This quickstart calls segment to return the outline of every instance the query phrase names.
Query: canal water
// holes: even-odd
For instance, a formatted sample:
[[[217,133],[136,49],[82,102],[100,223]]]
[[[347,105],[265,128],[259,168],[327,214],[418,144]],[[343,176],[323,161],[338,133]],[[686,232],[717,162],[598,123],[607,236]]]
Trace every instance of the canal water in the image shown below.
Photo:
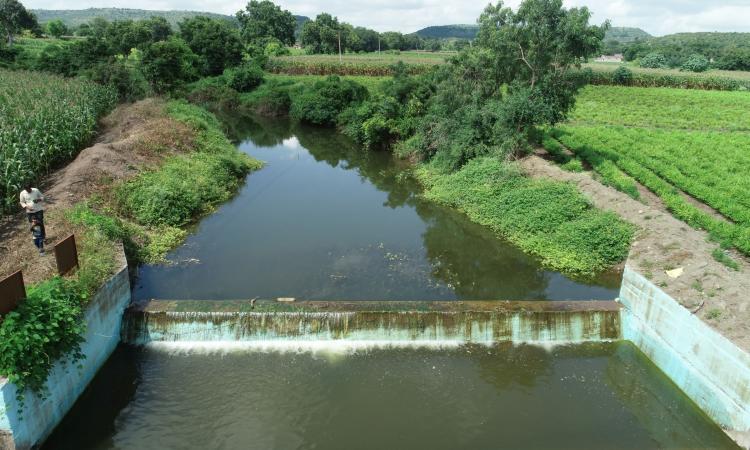
[[[620,274],[606,274],[589,280],[574,280],[556,272],[544,270],[537,261],[455,211],[421,200],[417,183],[409,176],[408,167],[385,152],[362,151],[343,135],[332,130],[298,125],[286,121],[243,117],[229,123],[240,149],[267,164],[263,169],[250,175],[238,195],[199,223],[184,245],[168,255],[169,263],[141,267],[134,293],[137,299],[225,299],[294,297],[299,299],[358,300],[569,300],[614,299],[618,293]]]
[[[433,348],[348,348],[341,342],[326,350],[307,351],[294,348],[266,348],[225,350],[163,346],[140,348],[120,347],[43,448],[50,450],[162,449],[472,449],[732,449],[737,447],[629,343],[593,344],[548,349],[521,345],[440,347],[438,342]]]
[[[120,346],[44,446],[47,450],[166,449],[561,449],[735,449],[719,428],[628,342],[551,347],[504,344],[484,346],[435,341],[417,345],[346,341],[267,341],[254,342],[155,342],[143,347]],[[291,297],[307,299],[386,300],[522,299],[547,300],[615,298],[621,277],[614,273],[589,280],[576,280],[542,268],[536,261],[454,211],[424,202],[406,167],[385,153],[362,151],[336,132],[286,122],[244,118],[230,123],[240,149],[268,164],[250,177],[238,196],[198,224],[184,245],[169,254],[169,263],[141,268],[134,294],[139,299],[225,299]]]

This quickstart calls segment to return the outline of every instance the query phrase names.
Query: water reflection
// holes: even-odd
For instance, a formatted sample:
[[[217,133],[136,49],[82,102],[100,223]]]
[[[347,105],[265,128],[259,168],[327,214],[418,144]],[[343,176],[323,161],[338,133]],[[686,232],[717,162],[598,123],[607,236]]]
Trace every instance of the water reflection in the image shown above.
[[[307,299],[390,300],[514,299],[518,300],[611,299],[617,295],[620,274],[601,276],[592,280],[574,280],[541,268],[538,261],[468,220],[464,215],[420,199],[420,187],[410,174],[408,165],[385,152],[363,151],[343,135],[328,129],[301,125],[282,119],[268,119],[231,116],[226,118],[228,130],[243,150],[269,163],[264,169],[251,175],[238,197],[201,222],[196,233],[189,237],[185,245],[168,256],[174,264],[143,267],[135,293],[138,298],[180,298],[211,299],[288,296]],[[179,261],[198,261],[192,266]]]

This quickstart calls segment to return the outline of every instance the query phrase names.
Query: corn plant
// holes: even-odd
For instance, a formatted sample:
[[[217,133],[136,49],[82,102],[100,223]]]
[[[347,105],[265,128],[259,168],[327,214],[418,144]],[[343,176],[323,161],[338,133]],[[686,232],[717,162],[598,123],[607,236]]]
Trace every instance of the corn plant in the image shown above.
[[[0,212],[5,213],[13,211],[16,206],[16,195],[26,182],[35,181],[61,164],[72,159],[94,134],[98,119],[113,107],[117,98],[116,93],[111,89],[86,81],[33,72],[0,70],[0,181]]]

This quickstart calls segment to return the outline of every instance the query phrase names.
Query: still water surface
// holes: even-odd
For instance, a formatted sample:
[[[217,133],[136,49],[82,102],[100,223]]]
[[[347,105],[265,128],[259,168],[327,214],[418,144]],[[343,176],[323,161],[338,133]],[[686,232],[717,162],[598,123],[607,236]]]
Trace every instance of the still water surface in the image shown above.
[[[544,270],[535,260],[454,211],[419,199],[419,188],[404,166],[387,153],[363,151],[342,135],[331,130],[295,125],[281,119],[267,120],[247,118],[227,118],[240,149],[267,163],[263,169],[251,175],[237,196],[201,222],[183,246],[168,255],[171,264],[142,267],[135,291],[137,299],[221,299],[293,297],[304,299],[387,300],[447,300],[460,299],[563,300],[614,299],[617,295],[621,275],[611,274],[584,281],[574,281],[558,273]]]
[[[119,348],[44,447],[48,450],[137,449],[141,450],[190,449],[463,449],[731,449],[735,448],[703,414],[629,343],[559,347],[549,350],[531,346],[466,346],[440,349],[410,348],[312,352],[286,351],[178,351],[162,348]]]

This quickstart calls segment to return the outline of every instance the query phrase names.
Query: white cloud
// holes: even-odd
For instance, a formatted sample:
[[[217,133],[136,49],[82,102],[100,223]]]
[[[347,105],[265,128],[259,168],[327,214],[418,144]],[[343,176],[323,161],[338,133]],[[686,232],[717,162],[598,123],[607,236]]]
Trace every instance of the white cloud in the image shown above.
[[[636,26],[656,35],[685,31],[750,31],[750,0],[564,0],[567,6],[588,6],[594,15],[594,21],[599,23],[609,18],[615,26]],[[405,32],[411,32],[430,25],[473,23],[489,0],[335,0],[323,1],[279,0],[278,4],[294,13],[313,17],[321,12],[328,12],[347,22],[384,31],[395,30]],[[206,11],[233,14],[246,5],[244,0],[27,0],[23,3],[30,8],[61,9],[81,9],[91,7],[115,7],[160,10],[176,9]],[[520,0],[508,0],[506,4],[513,7],[517,6]]]

